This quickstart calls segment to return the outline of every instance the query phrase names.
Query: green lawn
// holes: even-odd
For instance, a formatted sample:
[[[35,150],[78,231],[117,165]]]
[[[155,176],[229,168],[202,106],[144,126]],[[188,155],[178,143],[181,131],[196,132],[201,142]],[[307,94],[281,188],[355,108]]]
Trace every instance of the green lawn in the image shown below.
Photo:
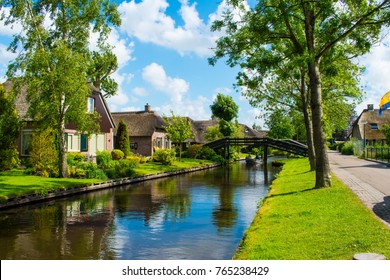
[[[328,260],[333,259],[350,260],[356,252],[372,252],[384,254],[390,260],[390,229],[379,221],[342,182],[334,178],[332,187],[323,189],[313,189],[315,178],[315,172],[309,172],[308,159],[293,159],[287,161],[282,171],[272,185],[269,195],[264,201],[235,255],[234,259],[262,259],[295,260],[317,259]]]
[[[66,189],[72,187],[82,187],[101,180],[95,179],[87,179],[65,178],[48,178],[37,176],[25,175],[23,170],[20,169],[7,172],[0,172],[0,203],[6,199],[24,195],[37,193],[38,194],[45,194],[49,192]],[[187,168],[198,167],[205,164],[210,164],[214,162],[205,160],[187,159],[183,159],[182,162],[176,161],[170,166],[162,165],[161,163],[151,162],[140,164],[138,168],[135,169],[137,176],[178,170]]]

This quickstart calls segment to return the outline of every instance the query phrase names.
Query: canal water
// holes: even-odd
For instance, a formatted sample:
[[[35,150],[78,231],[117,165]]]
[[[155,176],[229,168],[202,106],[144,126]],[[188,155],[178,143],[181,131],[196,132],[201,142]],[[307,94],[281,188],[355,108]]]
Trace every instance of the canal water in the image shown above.
[[[248,166],[242,161],[227,167],[214,169],[140,183],[113,189],[108,189],[32,205],[6,210],[0,212],[0,259],[126,259],[130,260],[141,259],[231,259],[245,231],[253,220],[259,203],[268,191],[268,183],[261,166]],[[270,182],[278,170],[269,167],[267,175]]]

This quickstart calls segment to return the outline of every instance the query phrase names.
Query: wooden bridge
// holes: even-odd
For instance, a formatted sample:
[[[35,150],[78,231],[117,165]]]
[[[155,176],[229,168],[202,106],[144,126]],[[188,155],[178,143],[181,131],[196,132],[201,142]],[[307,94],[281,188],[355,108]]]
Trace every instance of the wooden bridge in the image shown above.
[[[274,139],[266,137],[255,137],[233,138],[228,137],[220,139],[203,145],[209,147],[213,149],[218,149],[223,148],[224,150],[225,158],[229,158],[230,152],[230,146],[238,146],[257,147],[264,146],[264,161],[267,162],[267,148],[270,147],[284,151],[293,154],[304,156],[308,156],[308,150],[307,146],[299,142],[292,140],[284,140]]]

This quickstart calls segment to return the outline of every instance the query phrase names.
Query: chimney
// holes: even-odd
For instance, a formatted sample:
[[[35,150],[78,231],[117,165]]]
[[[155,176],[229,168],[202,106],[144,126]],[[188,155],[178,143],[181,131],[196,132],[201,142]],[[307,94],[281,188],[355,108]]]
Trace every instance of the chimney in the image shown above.
[[[150,112],[151,110],[151,106],[147,103],[146,102],[145,108],[145,112]]]
[[[374,112],[374,104],[367,104],[367,110],[372,112],[373,110]]]

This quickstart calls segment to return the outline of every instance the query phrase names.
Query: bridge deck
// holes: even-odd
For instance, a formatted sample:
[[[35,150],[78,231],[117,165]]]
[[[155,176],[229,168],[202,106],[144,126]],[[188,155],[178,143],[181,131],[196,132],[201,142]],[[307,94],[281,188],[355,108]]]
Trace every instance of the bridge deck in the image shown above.
[[[234,138],[227,137],[222,139],[221,139],[205,144],[204,145],[214,149],[222,148],[226,148],[232,146],[247,146],[260,147],[258,146],[270,147],[291,153],[303,156],[308,156],[308,150],[307,146],[299,142],[292,140],[282,140],[265,137],[260,138],[256,137]]]

